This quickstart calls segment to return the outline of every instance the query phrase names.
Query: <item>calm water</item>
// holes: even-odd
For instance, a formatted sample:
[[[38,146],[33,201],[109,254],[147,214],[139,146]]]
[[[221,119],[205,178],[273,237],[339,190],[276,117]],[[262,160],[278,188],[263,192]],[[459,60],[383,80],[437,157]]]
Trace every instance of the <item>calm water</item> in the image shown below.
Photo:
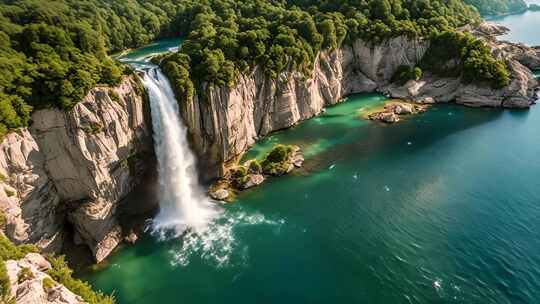
[[[502,36],[500,38],[514,42],[523,42],[526,44],[534,46],[540,45],[540,11],[528,11],[524,13],[502,17],[496,17],[490,18],[490,20],[506,26],[513,30],[508,34]],[[525,2],[530,4],[534,3],[540,5],[540,0],[530,0]]]
[[[384,102],[384,97],[377,95],[354,95],[347,102],[330,109],[323,115],[265,139],[249,152],[249,157],[261,156],[276,142],[299,144],[304,150],[307,158],[304,168],[289,176],[270,180],[260,188],[242,193],[237,202],[225,206],[227,215],[223,223],[228,240],[216,248],[187,247],[179,240],[160,242],[148,236],[134,246],[123,248],[109,259],[110,267],[85,276],[98,288],[115,294],[118,303],[437,303],[540,303],[540,204],[540,107],[534,107],[528,111],[504,111],[489,109],[469,109],[457,106],[434,106],[428,112],[390,126],[369,122],[359,118],[363,110]]]

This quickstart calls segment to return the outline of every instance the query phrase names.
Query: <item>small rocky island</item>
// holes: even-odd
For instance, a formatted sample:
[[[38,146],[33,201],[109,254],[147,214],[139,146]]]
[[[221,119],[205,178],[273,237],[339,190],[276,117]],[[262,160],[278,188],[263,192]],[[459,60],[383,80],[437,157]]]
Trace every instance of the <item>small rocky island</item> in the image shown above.
[[[209,194],[213,199],[221,201],[233,201],[236,193],[262,184],[268,177],[275,176],[280,176],[289,173],[295,169],[301,167],[304,161],[304,157],[299,147],[294,145],[284,145],[278,144],[266,155],[262,161],[255,159],[251,159],[240,165],[235,166],[229,169],[227,173],[209,188]]]
[[[396,123],[400,121],[400,117],[410,115],[426,112],[428,105],[414,104],[397,100],[392,100],[384,104],[383,109],[379,108],[376,108],[366,114],[365,118],[376,121],[387,123]]]

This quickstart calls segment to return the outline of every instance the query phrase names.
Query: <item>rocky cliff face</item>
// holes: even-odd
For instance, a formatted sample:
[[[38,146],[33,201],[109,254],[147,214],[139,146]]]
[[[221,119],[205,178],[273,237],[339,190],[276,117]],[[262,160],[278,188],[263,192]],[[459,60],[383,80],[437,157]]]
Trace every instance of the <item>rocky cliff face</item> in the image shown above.
[[[510,83],[505,87],[496,90],[488,86],[463,83],[460,78],[443,78],[427,73],[419,81],[410,81],[403,85],[390,85],[383,87],[381,91],[395,98],[400,98],[422,103],[453,102],[472,107],[494,107],[517,108],[526,108],[533,104],[536,98],[536,91],[538,83],[531,71],[540,68],[540,53],[537,49],[519,44],[496,40],[495,36],[506,33],[508,29],[498,25],[489,23],[484,23],[477,27],[466,26],[461,30],[470,32],[484,40],[492,50],[494,56],[507,62],[511,75]]]
[[[41,255],[37,253],[29,253],[23,259],[17,260],[7,260],[5,264],[10,283],[11,297],[19,304],[33,304],[37,303],[44,304],[73,304],[86,303],[81,297],[68,290],[65,286],[54,281],[46,272],[48,270],[52,268],[50,263]],[[21,274],[26,273],[26,278],[22,279]]]
[[[324,107],[338,102],[348,94],[378,91],[392,97],[421,102],[446,102],[453,101],[470,106],[527,107],[533,103],[534,90],[537,84],[529,69],[533,67],[534,55],[529,48],[509,43],[500,43],[493,39],[488,40],[495,54],[508,60],[512,75],[511,84],[500,90],[473,84],[463,84],[459,78],[445,79],[427,74],[418,81],[412,81],[403,86],[390,85],[390,80],[399,65],[413,66],[421,60],[429,46],[429,41],[404,37],[396,37],[377,44],[359,40],[348,46],[329,52],[321,52],[316,60],[311,78],[307,79],[299,74],[285,74],[276,79],[270,79],[257,67],[247,74],[241,75],[235,87],[205,87],[205,100],[193,99],[182,103],[182,113],[191,133],[194,147],[201,157],[203,171],[219,176],[223,174],[228,162],[233,162],[259,138],[273,131],[286,128],[320,113]],[[490,24],[485,24],[473,33],[486,39],[504,30]],[[517,52],[518,46],[523,51]]]
[[[91,249],[96,260],[100,261],[114,249],[123,236],[115,214],[119,201],[129,193],[137,183],[137,173],[143,169],[143,156],[152,153],[151,132],[145,116],[145,108],[141,84],[132,77],[126,77],[117,88],[98,87],[90,91],[86,97],[69,112],[52,109],[38,110],[32,116],[31,127],[8,134],[0,146],[0,208],[7,220],[6,235],[16,243],[34,243],[47,251],[59,251],[63,243],[66,223],[70,223],[74,228],[76,243],[85,243]]]
[[[213,174],[222,175],[225,169],[224,164],[233,161],[250,147],[258,138],[276,130],[287,128],[301,121],[319,114],[325,106],[337,103],[346,95],[359,92],[371,92],[388,83],[398,66],[404,64],[414,65],[421,59],[429,45],[427,41],[408,39],[404,37],[397,37],[376,45],[358,39],[352,46],[346,46],[331,52],[323,52],[318,55],[311,78],[306,80],[304,76],[297,73],[279,75],[279,79],[272,79],[266,76],[260,68],[253,69],[249,74],[241,75],[239,81],[233,88],[223,87],[206,87],[206,100],[195,99],[182,103],[182,113],[191,133],[195,149],[201,156],[203,171]]]

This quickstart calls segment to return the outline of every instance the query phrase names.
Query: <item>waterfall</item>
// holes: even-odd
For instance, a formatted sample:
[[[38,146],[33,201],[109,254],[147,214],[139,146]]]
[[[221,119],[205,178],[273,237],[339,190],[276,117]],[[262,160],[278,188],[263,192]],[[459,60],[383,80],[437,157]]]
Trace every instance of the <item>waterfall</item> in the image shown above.
[[[180,117],[178,104],[168,80],[157,67],[145,64],[139,67],[144,71],[143,81],[149,95],[156,157],[158,162],[159,196],[160,211],[153,220],[150,229],[152,233],[164,241],[172,237],[174,242],[179,241],[178,246],[173,246],[170,252],[172,257],[171,265],[187,266],[193,256],[212,263],[219,267],[234,264],[233,259],[242,264],[246,262],[247,256],[247,246],[238,242],[235,237],[235,227],[258,225],[269,225],[279,227],[284,224],[283,220],[275,221],[269,220],[259,213],[249,214],[245,212],[226,210],[209,199],[198,182],[195,156],[189,148],[187,137],[187,130]]]
[[[143,81],[149,95],[156,157],[158,162],[159,188],[159,199],[160,209],[158,214],[153,221],[152,230],[164,236],[172,232],[176,236],[188,233],[203,235],[207,232],[213,220],[219,216],[220,208],[211,202],[198,182],[195,156],[190,149],[187,138],[187,130],[180,117],[178,104],[168,80],[158,68],[145,69]]]

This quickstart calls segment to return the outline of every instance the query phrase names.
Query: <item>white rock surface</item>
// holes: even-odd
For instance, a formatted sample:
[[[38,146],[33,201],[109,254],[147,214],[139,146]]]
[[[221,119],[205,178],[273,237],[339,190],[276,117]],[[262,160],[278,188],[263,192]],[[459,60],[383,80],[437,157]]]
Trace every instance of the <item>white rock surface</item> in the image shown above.
[[[51,288],[45,288],[43,282],[44,279],[54,280],[45,272],[51,268],[50,264],[42,255],[35,253],[30,253],[20,260],[9,260],[5,262],[8,275],[10,280],[12,297],[14,297],[17,304],[74,304],[85,303],[81,297],[75,294],[62,285],[56,282],[55,286]],[[26,267],[31,274],[30,278],[24,281],[19,282],[19,273]]]
[[[475,33],[488,41],[496,55],[510,60],[512,79],[510,85],[500,90],[494,90],[488,87],[462,84],[461,79],[434,77],[428,73],[418,81],[411,81],[402,86],[389,85],[390,80],[397,68],[401,65],[413,66],[421,60],[429,46],[429,42],[421,39],[412,39],[405,37],[396,37],[377,44],[360,40],[334,51],[320,53],[315,61],[312,77],[306,80],[303,76],[296,73],[279,75],[278,79],[270,79],[257,67],[247,74],[241,75],[235,87],[206,87],[205,100],[198,100],[196,95],[193,100],[181,101],[182,113],[192,136],[194,148],[201,158],[201,164],[210,177],[221,176],[225,173],[227,165],[232,163],[261,137],[271,132],[289,127],[321,113],[326,106],[338,103],[348,94],[354,93],[380,91],[390,97],[400,98],[423,103],[448,102],[452,101],[469,106],[484,106],[521,108],[529,106],[533,101],[534,89],[537,85],[530,71],[521,64],[527,60],[515,58],[517,51],[506,42],[496,42],[491,35],[505,30],[489,25],[484,25]],[[527,50],[520,53],[532,53]]]
[[[6,235],[16,243],[34,243],[48,251],[59,251],[63,242],[64,226],[68,218],[76,229],[77,237],[84,241],[92,251],[97,261],[101,261],[121,241],[121,232],[115,214],[117,203],[133,189],[137,182],[135,171],[143,166],[143,160],[136,156],[152,152],[150,129],[145,119],[144,101],[140,93],[139,83],[133,77],[126,77],[117,88],[99,87],[91,90],[86,97],[69,112],[52,109],[38,110],[32,116],[32,126],[8,134],[0,146],[0,172],[2,179],[0,183],[0,209],[7,217]],[[117,102],[109,96],[114,94],[119,97]]]

